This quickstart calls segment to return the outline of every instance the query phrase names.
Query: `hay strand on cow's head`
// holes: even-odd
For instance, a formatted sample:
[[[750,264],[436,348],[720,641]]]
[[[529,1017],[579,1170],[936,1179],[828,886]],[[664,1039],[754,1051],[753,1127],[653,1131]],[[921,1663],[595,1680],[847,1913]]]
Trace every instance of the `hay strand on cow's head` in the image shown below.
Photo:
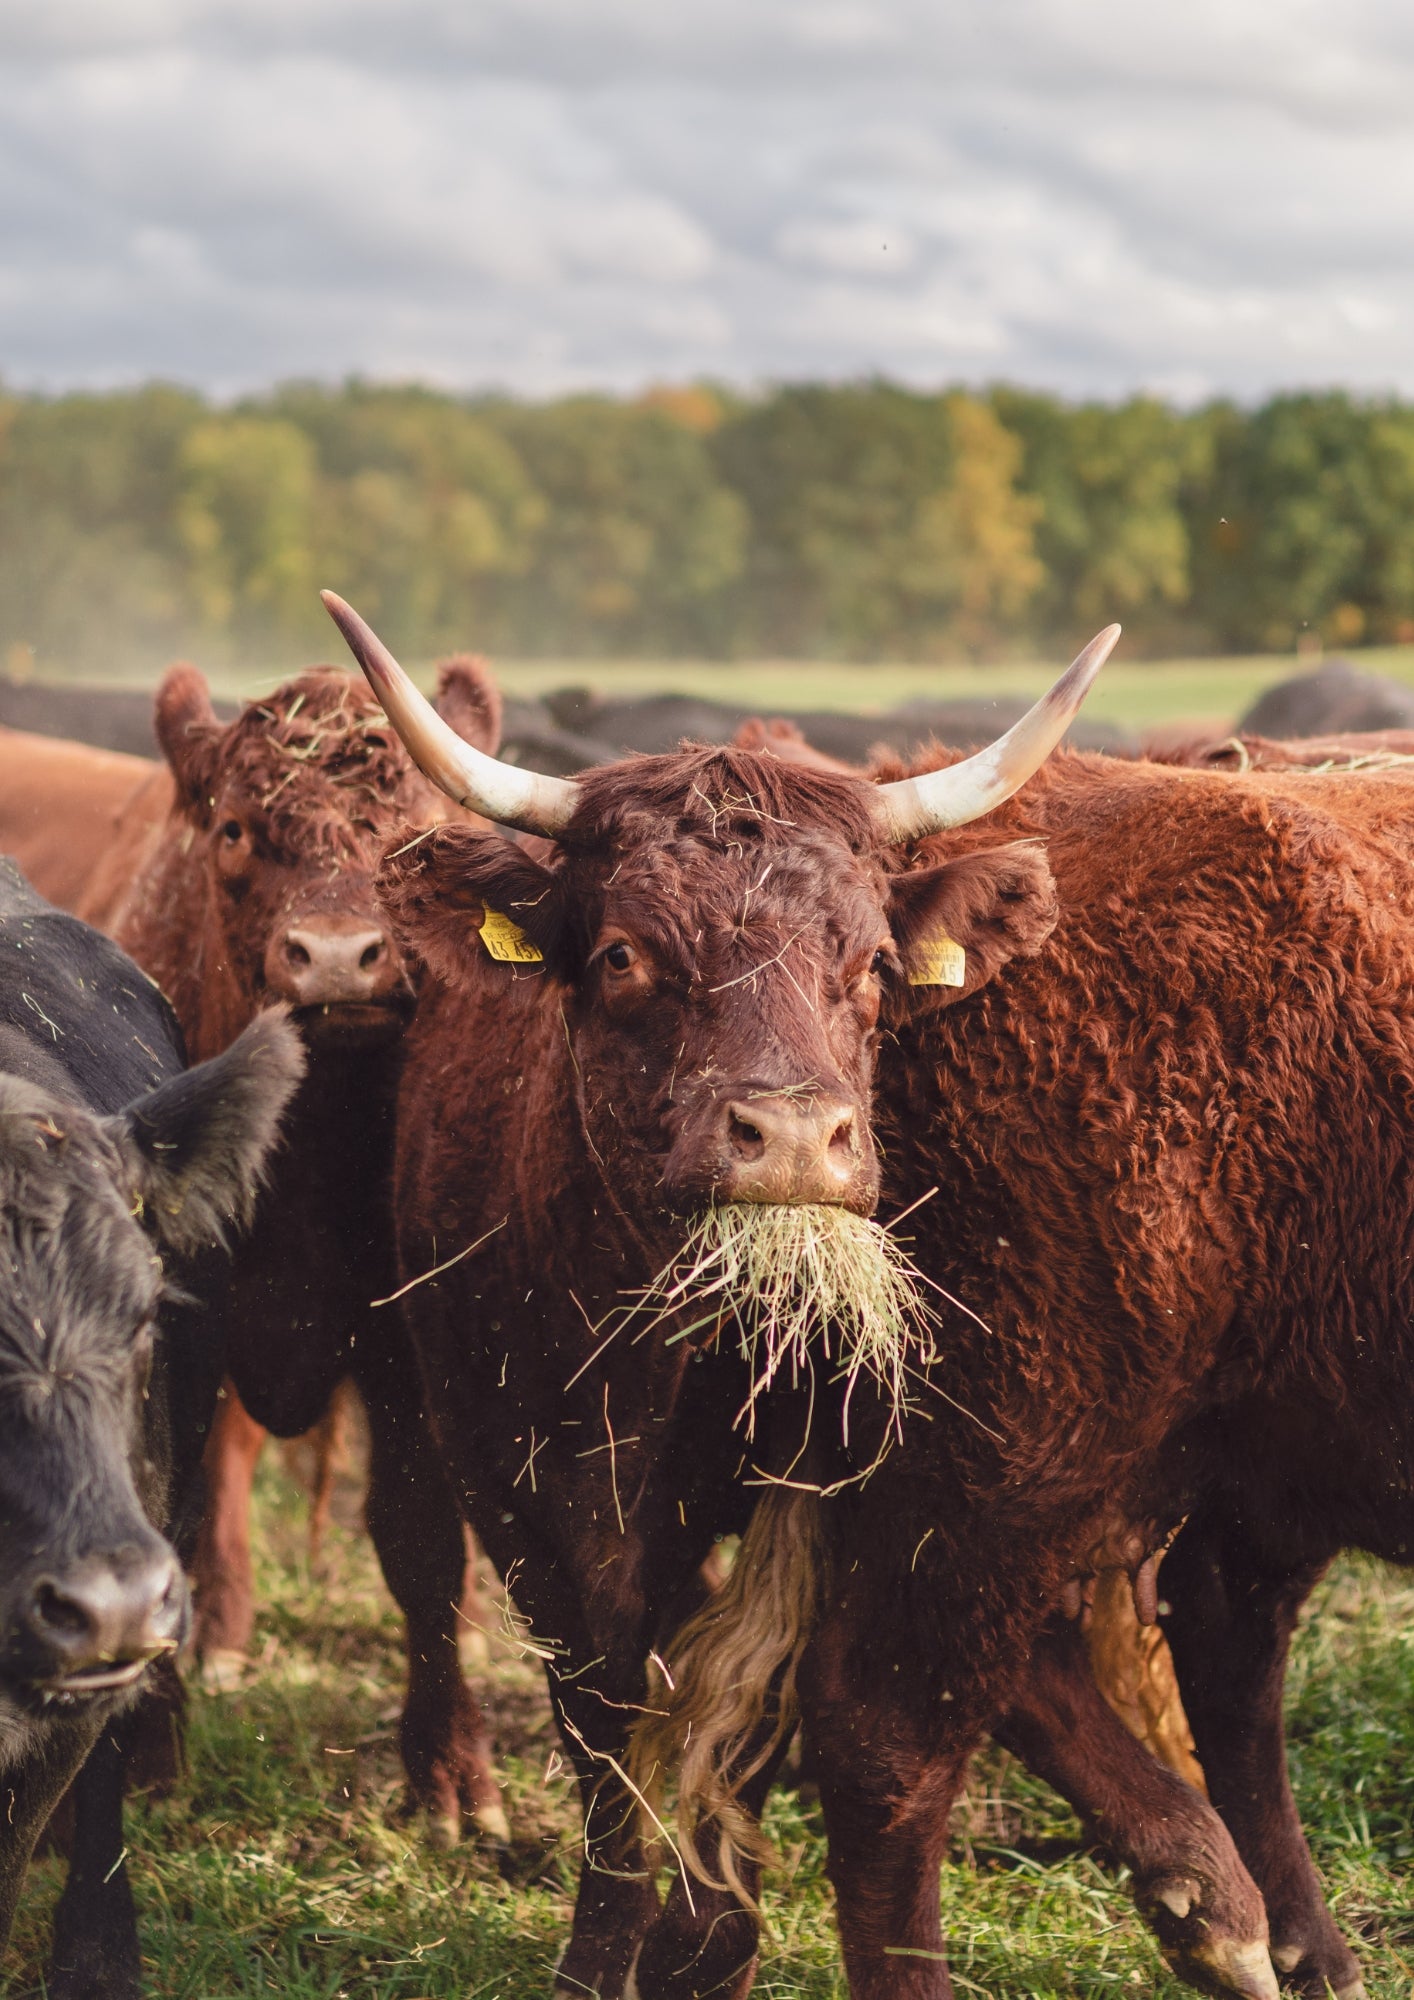
[[[839,1206],[736,1203],[709,1208],[695,1224],[682,1250],[646,1290],[634,1311],[652,1310],[652,1327],[687,1316],[670,1338],[697,1338],[709,1329],[717,1339],[730,1326],[749,1369],[748,1397],[738,1418],[752,1435],[756,1401],[785,1371],[792,1384],[803,1378],[817,1352],[846,1383],[843,1418],[847,1443],[850,1398],[861,1375],[874,1384],[889,1410],[891,1432],[897,1433],[906,1409],[908,1370],[934,1358],[934,1314],[923,1295],[922,1280],[896,1237],[871,1220]]]

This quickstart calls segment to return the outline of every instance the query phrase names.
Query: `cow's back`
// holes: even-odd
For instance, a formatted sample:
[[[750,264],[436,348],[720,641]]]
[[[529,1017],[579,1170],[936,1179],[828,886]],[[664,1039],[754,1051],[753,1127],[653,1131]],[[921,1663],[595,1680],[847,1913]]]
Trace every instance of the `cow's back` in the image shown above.
[[[145,856],[147,840],[165,820],[171,801],[171,784],[164,767],[155,760],[0,727],[0,852],[11,856],[38,891],[61,908],[79,911],[106,928],[104,909]]]

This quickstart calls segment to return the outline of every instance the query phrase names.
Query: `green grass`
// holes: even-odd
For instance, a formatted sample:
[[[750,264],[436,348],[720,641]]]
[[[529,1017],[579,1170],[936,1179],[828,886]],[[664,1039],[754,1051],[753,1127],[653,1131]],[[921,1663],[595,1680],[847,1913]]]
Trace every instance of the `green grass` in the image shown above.
[[[435,1853],[399,1818],[400,1776],[393,1731],[402,1677],[397,1623],[362,1537],[336,1529],[322,1578],[311,1577],[303,1551],[303,1502],[276,1466],[261,1475],[261,1662],[245,1691],[233,1696],[193,1695],[189,1773],[172,1797],[133,1806],[127,1836],[153,2000],[228,2000],[275,1993],[294,2000],[521,2000],[548,1993],[553,1959],[567,1932],[578,1851],[575,1803],[559,1764],[540,1678],[499,1631],[474,1679],[494,1722],[516,1843],[507,1877],[475,1846]],[[1362,1951],[1372,2000],[1405,2000],[1414,1985],[1414,1846],[1408,1773],[1414,1765],[1414,1585],[1363,1561],[1344,1565],[1322,1592],[1298,1644],[1291,1686],[1293,1765],[1300,1802],[1335,1908]],[[978,1759],[958,1813],[941,1895],[957,1992],[990,2000],[1088,2000],[1137,1993],[1173,2000],[1186,1990],[1169,1979],[1117,1876],[1084,1850],[1065,1805],[1010,1759],[992,1750]],[[781,1792],[770,1815],[782,1865],[768,1889],[762,2000],[843,2000],[818,1812]],[[59,1863],[36,1862],[11,1946],[11,1996],[39,1993]]]
[[[704,695],[760,712],[816,708],[855,712],[883,711],[912,698],[953,698],[1043,692],[1066,662],[1059,655],[1041,661],[987,665],[856,664],[800,661],[498,660],[492,664],[507,693],[533,697],[567,685],[588,686],[612,696],[671,691]],[[1126,661],[1122,640],[1119,653],[1104,671],[1086,706],[1095,715],[1139,730],[1179,720],[1227,728],[1265,687],[1315,664],[1287,654],[1147,662]],[[204,665],[216,694],[248,699],[268,691],[299,666],[294,660],[267,672]],[[1348,655],[1359,667],[1414,684],[1414,646],[1352,650]],[[157,671],[147,678],[114,680],[111,685],[155,686]],[[69,676],[47,669],[40,678],[61,684]],[[414,663],[424,684],[430,681],[428,662]],[[332,644],[325,657],[340,657]]]

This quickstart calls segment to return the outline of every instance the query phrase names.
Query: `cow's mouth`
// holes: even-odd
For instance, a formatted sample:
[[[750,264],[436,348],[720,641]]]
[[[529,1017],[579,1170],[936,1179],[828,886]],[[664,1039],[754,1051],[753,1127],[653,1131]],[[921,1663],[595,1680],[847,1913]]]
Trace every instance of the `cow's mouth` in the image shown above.
[[[66,1700],[115,1692],[134,1686],[152,1663],[153,1655],[146,1655],[130,1661],[102,1663],[64,1675],[57,1675],[34,1682],[35,1692],[47,1699],[60,1698]]]
[[[637,1337],[662,1328],[664,1339],[733,1346],[749,1367],[750,1391],[737,1421],[753,1435],[757,1400],[780,1375],[791,1382],[809,1374],[818,1353],[828,1379],[845,1381],[844,1440],[847,1444],[849,1401],[858,1378],[865,1377],[883,1399],[890,1434],[897,1435],[911,1402],[910,1383],[935,1357],[936,1314],[924,1293],[925,1280],[890,1230],[842,1205],[733,1202],[700,1212],[683,1246],[627,1310]]]
[[[351,1047],[363,1046],[394,1039],[405,1029],[412,1011],[411,1000],[391,997],[375,1001],[333,1001],[302,1006],[295,1010],[296,1022],[309,1040]]]

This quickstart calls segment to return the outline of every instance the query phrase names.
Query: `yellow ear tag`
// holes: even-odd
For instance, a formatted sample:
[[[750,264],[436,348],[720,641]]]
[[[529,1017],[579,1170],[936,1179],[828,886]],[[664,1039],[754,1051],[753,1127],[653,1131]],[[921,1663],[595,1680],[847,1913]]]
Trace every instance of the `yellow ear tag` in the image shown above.
[[[510,918],[499,912],[487,907],[479,931],[488,953],[494,960],[511,963],[543,963],[543,953]]]
[[[964,948],[946,934],[940,934],[915,947],[908,983],[915,986],[932,985],[960,987],[966,983],[966,960]]]

